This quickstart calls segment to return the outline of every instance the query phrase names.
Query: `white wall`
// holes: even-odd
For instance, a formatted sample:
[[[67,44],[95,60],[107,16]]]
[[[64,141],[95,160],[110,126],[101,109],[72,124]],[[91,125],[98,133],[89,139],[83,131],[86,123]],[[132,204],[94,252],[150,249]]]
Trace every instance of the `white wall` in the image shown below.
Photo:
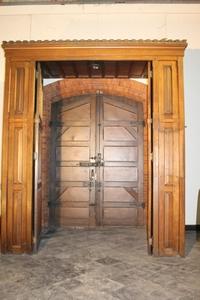
[[[200,190],[200,50],[192,50],[189,49],[186,51],[185,62],[185,111],[186,135],[186,201],[186,219],[188,224],[193,224],[196,222],[197,208],[198,191]]]
[[[200,20],[200,4],[194,5],[170,4],[166,5],[162,4],[158,5],[152,4],[146,5],[142,4],[126,4],[98,5],[76,5],[32,6],[0,7],[0,42],[3,40],[9,40],[78,39],[160,39],[164,38],[179,39],[187,39],[188,43],[188,50],[186,51],[185,68],[185,93],[187,130],[186,135],[186,164],[187,168],[186,181],[186,209],[187,207],[186,220],[186,224],[195,224],[196,216],[197,193],[199,188],[200,168],[199,161],[200,145],[199,140],[200,124],[198,114],[200,111],[199,101],[200,89],[200,84],[199,80],[200,76],[200,56],[199,52],[190,51],[190,49],[200,49],[200,40],[199,36]],[[0,117],[2,121],[4,71],[4,60],[3,51],[0,49]],[[1,147],[1,140],[2,122],[0,120],[0,149]]]

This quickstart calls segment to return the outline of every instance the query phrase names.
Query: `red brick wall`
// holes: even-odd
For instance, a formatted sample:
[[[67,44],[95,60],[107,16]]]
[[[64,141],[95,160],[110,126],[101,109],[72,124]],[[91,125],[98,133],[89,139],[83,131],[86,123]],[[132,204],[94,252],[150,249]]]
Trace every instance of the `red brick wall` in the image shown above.
[[[144,118],[147,119],[147,86],[139,82],[127,79],[65,79],[48,85],[43,88],[44,94],[43,119],[43,129],[42,152],[42,172],[43,194],[43,227],[46,227],[48,224],[48,201],[49,179],[50,151],[50,130],[49,123],[51,115],[51,103],[62,100],[69,97],[87,94],[96,93],[99,89],[105,94],[115,96],[122,96],[134,101],[138,101],[143,103],[144,114]],[[144,131],[144,199],[146,199],[147,191],[147,131],[145,126]]]

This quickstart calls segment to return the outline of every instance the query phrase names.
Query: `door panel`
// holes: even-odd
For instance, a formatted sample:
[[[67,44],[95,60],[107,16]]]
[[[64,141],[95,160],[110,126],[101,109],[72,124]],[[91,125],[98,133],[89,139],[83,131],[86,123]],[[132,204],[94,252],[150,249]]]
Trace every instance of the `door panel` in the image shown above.
[[[137,134],[134,130],[134,128],[131,128],[129,131],[129,128],[123,127],[105,127],[104,130],[104,137],[105,141],[134,141],[136,140],[136,136]]]
[[[144,220],[143,197],[143,122],[142,105],[134,102],[132,103],[126,99],[118,97],[99,95],[99,103],[100,107],[99,116],[99,120],[101,125],[99,133],[100,142],[98,151],[103,154],[104,165],[99,173],[100,180],[102,188],[99,194],[99,198],[102,215],[100,219],[104,225],[136,225],[143,224]]]
[[[94,187],[89,188],[92,167],[84,167],[79,164],[89,161],[90,157],[95,156],[94,150],[95,146],[95,95],[86,95],[88,96],[75,97],[70,101],[64,101],[54,104],[52,111],[52,150],[51,155],[52,159],[51,174],[51,190],[50,209],[51,225],[56,226],[67,226],[92,225],[94,222],[94,207],[89,204],[95,202],[95,194]]]
[[[118,182],[127,181],[137,181],[137,171],[136,167],[105,167],[104,170],[104,181],[120,181]]]
[[[112,146],[114,147],[104,147],[104,157],[105,161],[118,161],[122,162],[123,161],[128,162],[132,162],[137,160],[137,147],[118,147]]]
[[[57,140],[70,141],[88,141],[90,138],[90,128],[88,127],[63,127],[63,129],[62,131],[59,127]]]
[[[129,101],[120,97],[110,97],[100,94],[96,95],[87,95],[73,98],[54,104],[52,112],[52,143],[54,150],[52,150],[51,195],[51,208],[55,212],[50,215],[54,216],[54,224],[60,226],[70,226],[81,225],[85,226],[106,225],[134,225],[143,224],[144,220],[143,195],[143,123],[141,122],[143,117],[141,104]]]

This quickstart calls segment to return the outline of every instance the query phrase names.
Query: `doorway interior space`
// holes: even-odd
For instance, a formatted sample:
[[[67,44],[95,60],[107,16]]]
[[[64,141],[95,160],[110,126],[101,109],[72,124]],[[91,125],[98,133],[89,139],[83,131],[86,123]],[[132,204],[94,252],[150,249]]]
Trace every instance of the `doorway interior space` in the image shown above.
[[[36,234],[41,235],[38,231],[38,221],[41,232],[45,226],[51,229],[70,227],[125,226],[147,225],[146,211],[148,189],[147,185],[148,179],[147,152],[150,146],[147,142],[147,120],[151,105],[148,98],[149,71],[151,67],[150,62],[144,61],[45,61],[37,64],[38,74],[37,78],[36,109],[36,121],[35,144],[35,151],[41,156],[35,166],[35,197],[34,210]],[[41,81],[44,88],[41,89]]]

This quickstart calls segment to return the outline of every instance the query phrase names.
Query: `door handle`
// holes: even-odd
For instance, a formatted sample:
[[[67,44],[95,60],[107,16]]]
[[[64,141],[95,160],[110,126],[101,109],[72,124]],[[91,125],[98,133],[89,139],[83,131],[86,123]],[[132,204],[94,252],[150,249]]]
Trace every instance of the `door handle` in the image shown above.
[[[96,175],[94,169],[92,169],[90,175],[89,182],[89,186],[90,192],[92,188],[95,187]]]

